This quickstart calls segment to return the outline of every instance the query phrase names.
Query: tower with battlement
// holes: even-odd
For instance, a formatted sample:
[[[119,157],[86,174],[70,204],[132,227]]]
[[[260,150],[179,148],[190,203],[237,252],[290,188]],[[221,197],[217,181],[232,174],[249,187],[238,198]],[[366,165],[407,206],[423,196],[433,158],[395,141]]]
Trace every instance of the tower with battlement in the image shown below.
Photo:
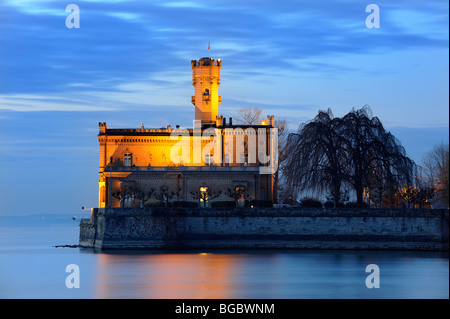
[[[221,96],[218,95],[218,90],[220,82],[221,59],[215,60],[209,57],[205,57],[198,60],[191,60],[192,70],[192,80],[195,91],[195,96],[192,96],[191,101],[195,108],[195,121],[201,121],[201,125],[208,125],[215,124],[218,113],[218,108],[221,101]]]

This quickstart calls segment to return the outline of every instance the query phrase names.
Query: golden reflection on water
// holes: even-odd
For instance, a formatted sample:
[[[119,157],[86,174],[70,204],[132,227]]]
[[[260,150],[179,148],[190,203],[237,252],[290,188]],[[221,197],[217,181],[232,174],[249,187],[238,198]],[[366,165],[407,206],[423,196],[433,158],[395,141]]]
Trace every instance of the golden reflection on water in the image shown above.
[[[242,261],[241,255],[203,253],[197,254],[156,254],[152,255],[142,254],[107,254],[101,253],[98,260],[96,287],[96,298],[150,298],[157,299],[162,298],[166,299],[181,298],[205,299],[210,298],[232,298],[232,291],[239,289],[231,279]]]

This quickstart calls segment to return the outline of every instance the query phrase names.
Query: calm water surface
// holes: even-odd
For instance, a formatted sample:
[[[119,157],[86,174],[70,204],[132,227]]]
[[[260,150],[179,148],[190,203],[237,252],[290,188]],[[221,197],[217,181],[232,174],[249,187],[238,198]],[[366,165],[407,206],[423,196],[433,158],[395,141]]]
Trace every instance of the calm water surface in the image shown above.
[[[302,299],[307,298],[449,298],[449,259],[447,253],[422,252],[320,251],[218,251],[172,252],[149,251],[132,253],[123,251],[96,253],[87,249],[53,247],[57,245],[73,245],[78,243],[78,221],[70,221],[61,224],[24,227],[0,226],[0,298],[274,298]],[[369,264],[377,264],[380,269],[380,289],[368,289],[365,284],[366,276],[365,268]],[[65,271],[68,264],[77,264],[80,270],[80,288],[68,289],[64,283],[68,275]]]

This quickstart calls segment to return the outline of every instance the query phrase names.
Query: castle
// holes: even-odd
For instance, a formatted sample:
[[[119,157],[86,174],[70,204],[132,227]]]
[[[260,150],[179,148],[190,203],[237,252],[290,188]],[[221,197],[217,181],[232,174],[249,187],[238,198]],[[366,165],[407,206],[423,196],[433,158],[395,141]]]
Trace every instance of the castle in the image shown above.
[[[195,94],[191,100],[195,107],[195,118],[193,128],[187,129],[178,127],[156,128],[111,129],[103,122],[99,123],[100,162],[99,171],[99,208],[92,208],[90,218],[80,219],[79,246],[103,250],[112,249],[275,249],[339,249],[448,250],[448,210],[363,209],[299,208],[261,208],[266,202],[268,207],[273,201],[273,175],[277,167],[277,131],[274,125],[274,116],[269,116],[257,125],[237,125],[217,113],[222,98],[218,95],[221,61],[208,58],[191,61]],[[241,206],[255,207],[251,209],[233,208]],[[195,207],[207,207],[210,209],[199,209]]]
[[[257,125],[235,125],[230,117],[228,123],[225,117],[219,115],[219,107],[221,100],[218,90],[220,83],[221,60],[205,57],[198,60],[192,60],[192,81],[196,94],[190,99],[195,108],[194,127],[189,129],[168,126],[164,128],[147,128],[143,125],[139,128],[108,128],[105,122],[99,122],[99,208],[116,207],[140,207],[160,205],[183,207],[210,207],[216,203],[226,202],[240,206],[250,203],[272,202],[273,198],[273,174],[276,170],[277,154],[277,132],[274,126],[274,116],[269,116]]]

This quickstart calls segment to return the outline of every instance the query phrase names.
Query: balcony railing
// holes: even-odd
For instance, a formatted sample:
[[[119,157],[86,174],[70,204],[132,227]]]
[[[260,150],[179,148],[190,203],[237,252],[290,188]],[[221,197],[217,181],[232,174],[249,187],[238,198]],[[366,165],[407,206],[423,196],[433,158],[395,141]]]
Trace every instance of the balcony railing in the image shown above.
[[[112,166],[105,167],[105,172],[124,172],[147,171],[152,171],[157,172],[161,171],[165,172],[176,171],[218,171],[216,172],[223,171],[227,172],[240,171],[251,171],[255,172],[259,171],[260,167],[256,166],[215,166],[172,166],[168,167],[150,166],[122,166],[110,167]]]

